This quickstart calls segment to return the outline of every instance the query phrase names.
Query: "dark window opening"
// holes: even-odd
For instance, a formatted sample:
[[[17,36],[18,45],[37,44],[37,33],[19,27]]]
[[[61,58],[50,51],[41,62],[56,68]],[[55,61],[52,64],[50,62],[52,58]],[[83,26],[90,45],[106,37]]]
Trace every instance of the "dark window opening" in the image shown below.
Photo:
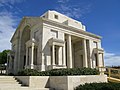
[[[58,15],[54,15],[54,18],[57,19],[58,19]]]
[[[98,66],[97,54],[95,54],[95,58],[96,66]]]
[[[42,17],[45,18],[45,16]]]
[[[26,55],[24,55],[24,62],[23,66],[24,64],[23,69],[25,67],[26,63]]]

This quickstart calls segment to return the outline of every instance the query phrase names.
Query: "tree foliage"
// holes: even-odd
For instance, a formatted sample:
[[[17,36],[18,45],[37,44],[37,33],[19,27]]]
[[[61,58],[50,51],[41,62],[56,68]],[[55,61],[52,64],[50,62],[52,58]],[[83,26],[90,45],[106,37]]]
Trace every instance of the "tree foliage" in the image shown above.
[[[7,63],[7,53],[11,51],[9,50],[5,50],[1,52],[0,53],[0,64],[4,64]]]

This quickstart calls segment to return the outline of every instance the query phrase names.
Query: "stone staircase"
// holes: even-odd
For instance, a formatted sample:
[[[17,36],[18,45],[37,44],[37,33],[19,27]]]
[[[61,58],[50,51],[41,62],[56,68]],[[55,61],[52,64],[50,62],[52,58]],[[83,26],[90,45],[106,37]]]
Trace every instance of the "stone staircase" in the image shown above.
[[[49,88],[41,88],[43,89],[37,88],[33,88],[26,86],[22,86],[22,84],[21,84],[12,76],[0,76],[0,90],[52,90]]]

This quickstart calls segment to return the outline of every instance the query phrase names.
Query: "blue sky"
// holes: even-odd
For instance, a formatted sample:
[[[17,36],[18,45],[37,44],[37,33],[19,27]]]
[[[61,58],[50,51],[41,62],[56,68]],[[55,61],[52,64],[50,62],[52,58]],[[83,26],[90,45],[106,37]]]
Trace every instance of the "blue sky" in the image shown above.
[[[87,26],[87,31],[96,34],[100,35],[103,37],[102,40],[102,47],[104,48],[105,52],[105,64],[108,65],[120,65],[120,0],[0,0],[0,51],[1,51],[5,49],[10,49],[11,45],[10,44],[10,39],[15,30],[23,16],[39,16],[41,15],[48,10],[55,10],[68,16],[80,21]]]

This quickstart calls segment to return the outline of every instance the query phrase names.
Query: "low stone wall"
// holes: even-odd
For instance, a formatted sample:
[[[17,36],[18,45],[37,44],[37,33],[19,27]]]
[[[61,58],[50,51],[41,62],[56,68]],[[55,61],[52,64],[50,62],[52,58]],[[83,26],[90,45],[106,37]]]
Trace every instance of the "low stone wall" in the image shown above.
[[[107,76],[105,75],[82,75],[80,76],[51,76],[50,79],[50,87],[55,88],[57,90],[75,90],[73,89],[81,84],[89,83],[98,82],[96,83],[103,82],[107,82]]]
[[[82,75],[80,76],[49,76],[51,77],[47,76],[16,76],[16,78],[18,78],[21,82],[22,80],[22,83],[31,87],[42,88],[48,88],[46,87],[50,88],[54,88],[56,90],[75,90],[73,89],[81,84],[89,83],[98,82],[96,83],[103,82],[107,82],[107,76],[105,75]]]
[[[69,76],[50,76],[50,87],[55,89],[56,90],[68,90],[68,78],[67,77]]]
[[[74,90],[74,88],[75,88],[81,84],[81,85],[86,83],[90,83],[97,82],[98,83],[103,82],[107,82],[107,76],[105,75],[87,75],[83,76],[68,76],[68,90]]]
[[[32,87],[42,88],[46,88],[50,87],[49,82],[49,76],[31,76],[30,78],[30,82],[29,86]]]
[[[16,78],[20,81],[21,81],[23,85],[26,85],[30,87],[41,88],[46,88],[50,87],[49,82],[49,76],[15,76],[15,78]]]

